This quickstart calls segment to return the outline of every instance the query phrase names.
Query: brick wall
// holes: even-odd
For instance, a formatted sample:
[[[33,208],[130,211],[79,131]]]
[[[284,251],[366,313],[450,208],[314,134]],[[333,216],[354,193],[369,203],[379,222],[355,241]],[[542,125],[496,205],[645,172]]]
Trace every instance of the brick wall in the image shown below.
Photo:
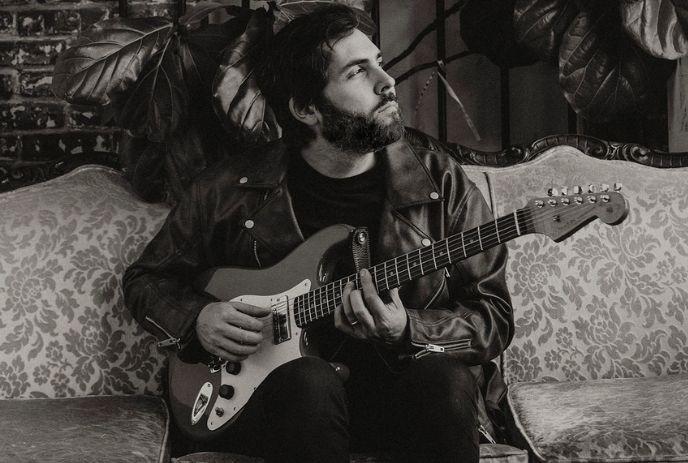
[[[19,161],[28,162],[50,160],[96,151],[116,151],[118,140],[118,129],[101,125],[101,108],[71,105],[54,97],[51,89],[53,68],[57,55],[77,38],[78,33],[98,21],[118,16],[118,1],[0,0],[0,163]],[[169,16],[174,12],[176,2],[154,1],[137,2],[129,1],[128,6],[129,17]]]

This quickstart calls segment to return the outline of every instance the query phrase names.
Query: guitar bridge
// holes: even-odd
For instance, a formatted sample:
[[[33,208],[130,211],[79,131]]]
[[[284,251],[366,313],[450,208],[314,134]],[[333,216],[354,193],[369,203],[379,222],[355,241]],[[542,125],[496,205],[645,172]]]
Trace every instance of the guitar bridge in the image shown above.
[[[289,305],[287,296],[283,296],[273,303],[272,307],[273,313],[273,339],[275,344],[278,344],[287,341],[291,339],[291,332],[289,320]]]

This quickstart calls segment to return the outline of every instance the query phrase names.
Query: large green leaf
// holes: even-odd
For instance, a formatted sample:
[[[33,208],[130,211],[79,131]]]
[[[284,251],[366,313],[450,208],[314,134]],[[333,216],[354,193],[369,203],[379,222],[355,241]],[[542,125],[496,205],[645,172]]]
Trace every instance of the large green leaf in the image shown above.
[[[648,92],[652,63],[651,58],[635,46],[627,37],[620,24],[616,5],[609,4],[605,10],[592,12],[583,10],[579,13],[563,36],[559,56],[559,81],[567,100],[575,110],[591,120],[603,121],[608,120],[621,113],[640,110]]]
[[[514,7],[514,31],[516,40],[536,55],[541,59],[547,61],[557,58],[561,39],[569,25],[579,12],[575,3],[568,0],[516,0]]]
[[[119,119],[120,125],[138,137],[146,136],[150,140],[156,142],[166,141],[171,134],[185,117],[188,109],[189,95],[185,85],[181,60],[179,53],[179,37],[172,37],[161,51],[157,54],[138,80],[135,88],[121,112]]]
[[[535,55],[516,41],[513,26],[514,0],[468,0],[460,13],[460,33],[463,41],[470,51],[485,55],[494,63],[503,68],[507,68],[531,64],[537,61]]]
[[[180,54],[184,69],[184,74],[187,86],[192,92],[211,97],[212,82],[219,65],[222,53],[227,44],[240,35],[245,29],[249,16],[231,19],[221,24],[210,24],[202,26],[190,32],[183,33],[181,37]]]
[[[116,18],[97,23],[81,35],[76,44],[59,55],[55,65],[53,80],[53,90],[56,95],[72,103],[103,105],[115,100],[129,89],[137,79],[143,68],[154,54],[160,50],[173,30],[173,24],[164,18],[144,18],[130,19]]]
[[[215,110],[228,131],[239,140],[250,144],[280,138],[280,129],[275,117],[256,81],[255,69],[258,61],[263,54],[267,40],[271,34],[267,13],[262,8],[254,11],[244,33],[228,45],[213,84],[213,93]]]
[[[273,32],[276,33],[292,20],[299,16],[313,12],[317,8],[333,3],[342,3],[353,7],[353,11],[355,12],[359,22],[358,29],[367,35],[372,36],[376,31],[376,25],[362,7],[364,2],[360,1],[350,0],[286,0],[280,2],[274,14]]]
[[[648,53],[658,58],[675,59],[688,55],[688,2],[684,0],[627,0],[621,3],[622,24],[635,43]]]

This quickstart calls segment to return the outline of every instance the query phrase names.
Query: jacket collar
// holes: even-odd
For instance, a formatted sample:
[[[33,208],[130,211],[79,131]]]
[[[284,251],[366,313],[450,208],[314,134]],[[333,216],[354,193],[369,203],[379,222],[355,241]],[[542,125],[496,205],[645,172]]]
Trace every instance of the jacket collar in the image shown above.
[[[386,196],[393,209],[398,210],[415,205],[432,202],[441,201],[441,192],[431,177],[426,167],[421,161],[416,151],[403,137],[402,139],[388,146],[379,154],[385,166],[386,190]],[[285,145],[280,141],[276,141],[253,151],[239,167],[236,173],[238,182],[241,187],[275,189],[284,182],[288,164],[289,153]]]

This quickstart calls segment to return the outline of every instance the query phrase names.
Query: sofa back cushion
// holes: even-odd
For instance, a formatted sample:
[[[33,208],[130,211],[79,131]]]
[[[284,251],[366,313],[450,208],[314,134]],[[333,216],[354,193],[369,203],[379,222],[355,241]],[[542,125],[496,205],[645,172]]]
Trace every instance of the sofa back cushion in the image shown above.
[[[629,205],[629,215],[622,224],[612,227],[597,220],[562,242],[556,243],[541,235],[529,235],[518,238],[509,244],[508,282],[514,305],[516,329],[513,341],[502,358],[506,382],[542,380],[578,380],[604,378],[650,376],[688,372],[688,169],[656,169],[624,161],[602,161],[586,156],[574,148],[559,146],[532,162],[505,169],[486,169],[493,196],[495,213],[500,216],[525,206],[527,199],[544,196],[547,187],[556,187],[620,182]]]
[[[86,166],[53,180],[0,195],[0,353],[0,398],[62,397],[104,394],[159,393],[161,389],[161,370],[165,356],[157,350],[154,338],[144,332],[132,318],[122,302],[121,277],[127,266],[135,260],[169,213],[166,207],[141,202],[137,199],[120,173],[104,167]]]

